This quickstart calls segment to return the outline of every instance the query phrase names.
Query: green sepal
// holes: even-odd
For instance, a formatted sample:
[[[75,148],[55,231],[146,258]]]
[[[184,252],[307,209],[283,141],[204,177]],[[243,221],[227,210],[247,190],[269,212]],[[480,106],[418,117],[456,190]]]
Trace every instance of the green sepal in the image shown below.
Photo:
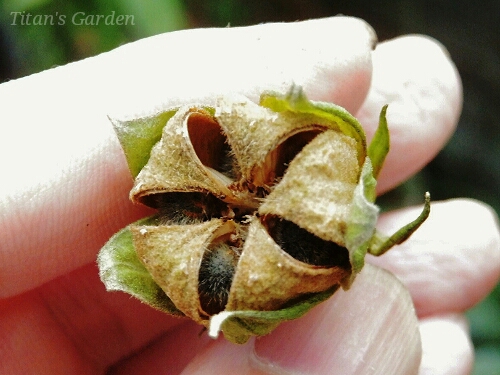
[[[357,140],[358,158],[360,165],[362,165],[366,156],[366,137],[363,129],[358,120],[342,107],[331,103],[308,100],[301,86],[292,85],[290,89],[285,95],[272,92],[264,93],[260,99],[260,105],[277,112],[289,111],[298,115],[304,115],[315,116],[322,120],[322,123],[327,122],[331,128]]]
[[[125,155],[128,166],[133,178],[137,176],[141,170],[147,163],[149,159],[151,150],[156,143],[161,139],[163,129],[169,120],[178,111],[179,107],[171,109],[148,116],[135,118],[130,120],[122,120],[109,118],[114,128]],[[213,115],[215,112],[212,107],[201,107]]]
[[[128,293],[145,303],[161,311],[174,315],[184,315],[175,306],[169,298],[153,279],[151,275],[140,261],[138,257],[133,243],[132,234],[128,226],[115,234],[103,247],[99,252],[97,260],[100,278],[105,285],[108,291],[120,291]],[[147,225],[155,222],[155,217],[150,217],[139,220],[133,224],[137,225]]]
[[[376,193],[376,181],[373,175],[370,158],[366,158],[362,170],[360,180],[354,191],[350,214],[347,223],[347,227],[345,239],[349,254],[352,271],[350,277],[344,281],[342,287],[347,288],[350,286],[356,275],[360,272],[364,265],[364,259],[373,236],[379,213],[379,208],[374,204]]]
[[[234,343],[241,344],[246,342],[253,336],[260,336],[268,334],[273,330],[281,323],[285,321],[296,319],[302,316],[315,306],[331,297],[340,286],[336,285],[331,288],[323,292],[313,294],[306,299],[281,309],[272,311],[225,311],[211,317],[208,334],[215,339],[222,330],[226,339]]]
[[[374,178],[377,178],[385,160],[390,148],[390,136],[386,116],[388,105],[385,105],[382,109],[379,118],[379,125],[369,146],[367,152],[372,164],[373,170],[373,174]]]
[[[368,251],[371,255],[379,256],[384,254],[388,250],[394,246],[403,242],[409,238],[420,226],[428,217],[430,213],[430,196],[429,192],[426,192],[425,197],[425,201],[423,209],[419,216],[414,220],[401,228],[389,237],[383,236],[376,232],[371,241]]]
[[[128,166],[133,178],[135,178],[146,164],[149,159],[152,147],[161,139],[162,131],[169,119],[176,113],[177,109],[173,109],[168,111],[162,112],[151,116],[135,118],[130,120],[121,120],[110,118],[110,119],[125,155]]]

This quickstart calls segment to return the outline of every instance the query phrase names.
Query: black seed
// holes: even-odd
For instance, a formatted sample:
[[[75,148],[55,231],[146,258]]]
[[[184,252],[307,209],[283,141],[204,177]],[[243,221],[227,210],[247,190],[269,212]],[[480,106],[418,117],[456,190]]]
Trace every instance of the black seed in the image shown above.
[[[218,243],[209,247],[204,254],[199,271],[199,284],[198,288],[201,307],[207,314],[211,315],[216,314],[224,310],[228,300],[229,293],[239,256],[239,251],[236,247],[227,245],[226,243]]]
[[[173,192],[169,193],[154,194],[150,196],[144,197],[144,203],[149,206],[158,209],[158,219],[160,223],[167,224],[187,224],[205,221],[215,218],[222,218],[228,211],[227,204],[215,197],[214,195],[195,192]]]
[[[269,233],[274,240],[283,250],[296,259],[305,263],[317,266],[331,267],[335,266],[346,269],[350,269],[349,254],[346,248],[333,242],[326,241],[316,236],[292,222],[275,217],[267,217],[265,221],[267,225]]]

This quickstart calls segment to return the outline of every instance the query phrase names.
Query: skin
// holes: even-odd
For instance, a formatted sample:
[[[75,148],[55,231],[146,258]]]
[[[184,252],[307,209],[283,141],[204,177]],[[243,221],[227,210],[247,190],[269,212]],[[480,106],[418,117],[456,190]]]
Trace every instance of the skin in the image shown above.
[[[442,46],[423,36],[403,37],[382,43],[372,53],[373,33],[362,20],[341,17],[297,23],[170,33],[132,43],[106,54],[0,85],[0,165],[3,177],[0,193],[0,373],[144,374],[231,374],[331,374],[403,373],[408,374],[469,374],[473,362],[473,350],[462,313],[485,297],[500,278],[500,240],[496,215],[484,203],[463,199],[433,203],[430,219],[407,242],[368,264],[348,292],[341,291],[300,319],[283,324],[270,335],[240,346],[198,335],[201,328],[188,321],[163,315],[122,293],[107,293],[98,277],[95,257],[104,242],[121,227],[151,212],[127,200],[132,183],[126,163],[106,115],[143,113],[148,110],[193,101],[209,102],[213,95],[236,90],[255,99],[263,89],[287,90],[292,81],[303,85],[310,99],[334,101],[358,116],[369,136],[373,133],[381,106],[387,102],[392,148],[379,180],[379,193],[397,185],[423,167],[443,146],[455,129],[462,102],[460,78]],[[419,207],[382,214],[378,228],[389,233],[418,215]]]

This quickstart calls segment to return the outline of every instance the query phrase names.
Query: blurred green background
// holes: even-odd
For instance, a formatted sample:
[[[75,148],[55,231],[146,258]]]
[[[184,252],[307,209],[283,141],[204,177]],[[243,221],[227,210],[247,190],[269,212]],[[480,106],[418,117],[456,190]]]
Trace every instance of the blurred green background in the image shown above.
[[[457,131],[443,151],[420,173],[397,189],[382,197],[383,207],[393,207],[422,202],[422,191],[431,191],[434,200],[458,197],[471,197],[487,202],[500,214],[500,134],[497,121],[500,116],[500,0],[484,0],[476,5],[463,1],[427,0],[377,1],[361,0],[341,1],[255,0],[251,3],[238,0],[150,0],[142,2],[127,0],[87,1],[77,0],[0,0],[0,82],[16,78],[103,52],[128,42],[159,33],[186,28],[216,26],[238,26],[271,21],[290,21],[341,14],[357,16],[365,19],[376,29],[380,40],[410,33],[423,33],[438,39],[447,47],[461,74],[464,88],[464,108]],[[500,286],[489,297],[468,313],[476,354],[475,375],[500,374]],[[76,25],[69,20],[77,12],[94,15],[99,14],[133,15],[134,25],[111,26],[107,25]],[[52,19],[45,20],[35,19],[34,15],[52,15]]]

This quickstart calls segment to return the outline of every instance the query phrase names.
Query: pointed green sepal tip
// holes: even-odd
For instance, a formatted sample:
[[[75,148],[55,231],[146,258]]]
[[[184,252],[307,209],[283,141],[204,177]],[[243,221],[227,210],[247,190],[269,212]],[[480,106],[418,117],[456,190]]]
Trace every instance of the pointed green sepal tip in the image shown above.
[[[373,174],[374,178],[377,178],[379,174],[390,148],[390,136],[386,116],[388,105],[385,105],[382,109],[379,118],[379,123],[378,127],[370,144],[367,151],[368,155],[371,160],[373,168]]]

